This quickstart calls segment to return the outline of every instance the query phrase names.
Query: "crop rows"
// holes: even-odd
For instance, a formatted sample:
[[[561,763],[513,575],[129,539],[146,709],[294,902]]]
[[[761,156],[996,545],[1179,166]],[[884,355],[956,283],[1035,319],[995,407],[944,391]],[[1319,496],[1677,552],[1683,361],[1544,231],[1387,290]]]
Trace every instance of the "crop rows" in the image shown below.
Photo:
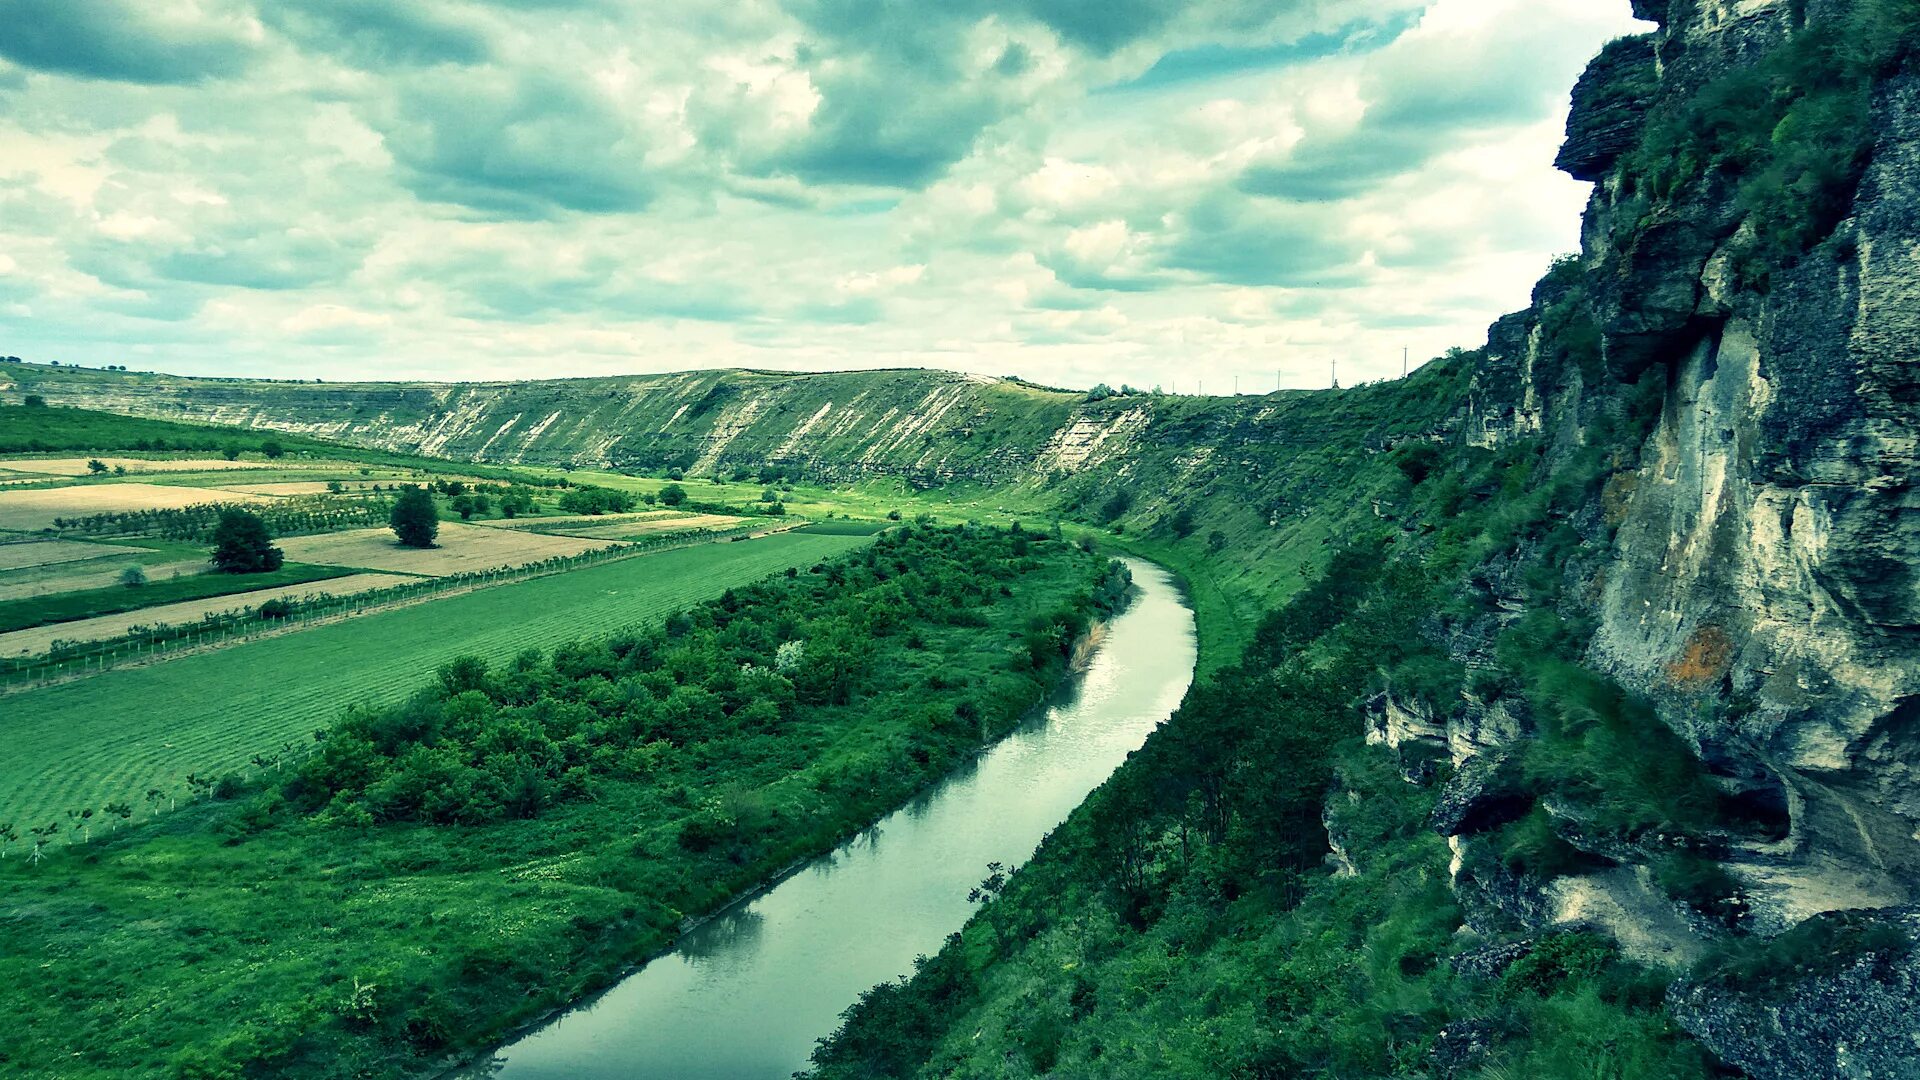
[[[0,743],[11,750],[0,762],[0,820],[23,828],[65,818],[65,813],[119,799],[144,808],[143,793],[153,787],[184,796],[186,775],[241,771],[255,754],[271,754],[290,741],[303,744],[351,704],[395,701],[430,678],[439,664],[468,653],[499,663],[528,648],[542,648],[650,622],[734,586],[846,551],[862,539],[787,533],[743,543],[704,545],[483,590],[202,654],[9,696],[0,717]]]

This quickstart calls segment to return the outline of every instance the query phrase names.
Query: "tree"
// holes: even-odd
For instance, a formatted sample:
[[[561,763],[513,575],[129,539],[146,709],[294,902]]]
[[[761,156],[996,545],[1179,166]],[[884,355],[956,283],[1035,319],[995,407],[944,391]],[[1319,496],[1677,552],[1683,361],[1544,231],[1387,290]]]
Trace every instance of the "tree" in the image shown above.
[[[30,394],[25,396],[23,403],[24,407],[37,408],[42,408],[46,407],[46,401],[44,396],[36,394]]]
[[[241,449],[237,444],[229,443],[222,447],[222,453],[225,458],[230,461],[237,460],[241,453]]]
[[[230,508],[222,511],[213,535],[214,548],[210,560],[219,570],[230,573],[261,573],[279,569],[285,560],[282,551],[271,543],[273,536],[262,519],[249,511],[237,508]]]
[[[91,474],[96,475],[105,475],[109,470],[108,466],[98,458],[88,460],[87,466]]]
[[[148,582],[148,578],[143,568],[137,564],[126,567],[119,577],[120,584],[128,588],[139,588],[145,586]]]
[[[402,489],[390,515],[390,525],[401,545],[418,548],[433,548],[438,526],[438,515],[431,496],[425,489],[415,485],[408,485]]]
[[[1171,528],[1178,537],[1184,538],[1189,536],[1194,532],[1196,527],[1195,514],[1191,507],[1181,507],[1171,518],[1169,523]]]
[[[266,440],[261,443],[260,452],[269,459],[277,459],[285,455],[284,446],[275,440]]]
[[[677,484],[668,484],[659,493],[660,502],[670,507],[677,506],[683,503],[687,497],[686,492]]]

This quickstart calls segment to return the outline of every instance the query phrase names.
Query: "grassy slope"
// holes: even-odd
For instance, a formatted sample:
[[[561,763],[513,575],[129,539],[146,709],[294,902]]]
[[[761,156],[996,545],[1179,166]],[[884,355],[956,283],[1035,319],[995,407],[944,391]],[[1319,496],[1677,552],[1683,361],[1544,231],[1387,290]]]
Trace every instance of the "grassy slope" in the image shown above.
[[[0,406],[0,454],[16,455],[113,453],[117,456],[169,457],[184,451],[200,457],[237,446],[244,460],[262,460],[261,443],[279,442],[285,455],[510,480],[520,475],[512,470],[456,463],[415,454],[383,451],[297,435],[219,425],[158,420],[79,408]],[[216,482],[245,484],[260,481],[271,470],[249,470],[213,477]],[[172,480],[149,475],[107,479]],[[141,441],[151,446],[164,441],[166,450],[140,448]],[[308,479],[297,474],[283,479]]]
[[[1450,601],[1465,571],[1507,550],[1551,566],[1556,556],[1536,541],[1596,486],[1598,454],[1580,456],[1549,476],[1524,445],[1500,456],[1468,451],[1460,468],[1390,491],[1382,511],[1408,527],[1364,529],[1401,555],[1361,555],[1261,629],[1259,655],[1218,685],[1251,691],[1197,690],[1179,715],[1051,837],[1039,856],[909,986],[878,991],[829,1051],[822,1077],[1110,1077],[1427,1076],[1443,1029],[1480,1030],[1498,1049],[1475,1080],[1514,1076],[1623,1080],[1700,1080],[1710,1074],[1700,1049],[1679,1036],[1659,1008],[1664,980],[1623,962],[1599,939],[1567,938],[1494,980],[1459,975],[1447,958],[1476,944],[1448,887],[1448,847],[1426,824],[1434,793],[1407,785],[1384,754],[1359,746],[1355,700],[1382,678],[1411,695],[1422,682],[1456,698],[1461,674],[1416,628]],[[1355,876],[1337,876],[1321,864],[1329,843],[1318,827],[1323,801]],[[1607,776],[1608,799],[1658,801],[1628,776]],[[1212,791],[1230,808],[1230,823],[1209,838],[1214,816],[1203,808]],[[1543,714],[1568,687],[1533,686],[1528,693]],[[1540,616],[1552,621],[1550,572],[1541,576]],[[1645,746],[1665,731],[1656,725],[1631,736]]]
[[[148,787],[178,792],[187,773],[225,771],[328,725],[350,704],[394,700],[419,685],[438,664],[467,653],[498,661],[519,653],[654,620],[671,611],[791,566],[804,567],[860,544],[863,538],[785,534],[746,542],[705,546],[637,558],[443,599],[204,654],[5,697],[0,716],[0,742],[15,749],[0,761],[0,818],[25,828],[118,798],[140,805]]]
[[[391,1075],[396,1039],[430,1060],[447,1046],[482,1047],[512,1027],[610,981],[623,967],[665,947],[684,913],[704,911],[799,855],[822,849],[938,776],[972,748],[968,735],[945,742],[922,729],[928,707],[968,697],[980,705],[983,731],[1001,733],[1031,705],[1036,683],[1013,662],[1027,620],[1083,597],[1099,562],[1057,545],[1018,577],[1009,597],[979,608],[987,627],[914,623],[922,649],[905,633],[874,640],[871,681],[850,705],[805,711],[779,738],[755,736],[710,749],[696,741],[664,754],[646,780],[600,782],[593,802],[564,805],[535,819],[473,827],[389,825],[358,832],[269,811],[259,800],[199,805],[28,870],[18,855],[0,864],[0,976],[16,1036],[0,1042],[0,1075],[75,1077],[239,1076],[235,1062],[271,1058],[263,1076]],[[747,847],[692,854],[680,839],[684,822],[710,812],[713,791],[758,810],[764,823]]]
[[[984,382],[951,373],[906,370],[795,374],[731,370],[509,383],[431,384],[309,384],[193,378],[8,364],[18,394],[37,392],[66,403],[96,402],[113,411],[234,423],[244,426],[325,431],[344,441],[399,450],[424,445],[451,458],[500,461],[511,456],[551,464],[573,461],[583,446],[594,450],[580,459],[642,470],[694,465],[714,449],[709,437],[723,427],[738,446],[721,452],[721,464],[760,463],[785,444],[795,430],[828,410],[798,451],[820,461],[852,461],[912,417],[944,417],[930,428],[903,428],[884,454],[889,462],[968,474],[997,473],[1007,452],[1037,446],[1064,421],[1079,395],[1004,382]],[[551,416],[536,436],[525,434]]]

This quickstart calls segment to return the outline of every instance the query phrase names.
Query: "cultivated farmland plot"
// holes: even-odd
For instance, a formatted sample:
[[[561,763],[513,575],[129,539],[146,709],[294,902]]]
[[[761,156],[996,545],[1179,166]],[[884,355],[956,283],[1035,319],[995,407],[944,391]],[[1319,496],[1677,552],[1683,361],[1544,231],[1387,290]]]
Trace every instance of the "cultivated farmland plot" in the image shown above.
[[[550,558],[572,556],[614,545],[604,542],[497,529],[447,522],[440,525],[436,548],[420,549],[400,547],[388,529],[368,529],[300,537],[287,537],[277,541],[289,561],[436,576],[524,565]]]
[[[485,527],[513,530],[540,529],[569,526],[574,524],[587,525],[670,519],[684,520],[695,515],[669,510],[653,510],[628,513],[593,515],[567,515],[493,520],[482,523]]]
[[[242,770],[254,754],[273,753],[287,741],[310,746],[314,730],[332,725],[347,704],[396,701],[431,678],[437,666],[465,654],[502,662],[528,648],[548,649],[567,640],[605,636],[631,626],[655,625],[669,613],[793,566],[803,568],[866,543],[866,538],[785,533],[743,543],[707,545],[606,563],[570,572],[463,594],[143,667],[0,697],[0,819],[22,827],[64,819],[64,813],[120,799],[142,807],[149,787],[183,793],[185,775]]]
[[[418,579],[398,574],[367,573],[327,579],[323,581],[261,589],[139,609],[128,612],[54,624],[0,634],[0,657],[32,656],[49,651],[56,641],[79,642],[110,640],[124,636],[136,627],[192,624],[217,614],[255,607],[270,600],[328,596],[346,596],[407,583]]]
[[[299,495],[325,494],[330,492],[329,481],[285,481],[256,484],[223,484],[218,490],[250,494],[279,497]],[[335,481],[348,493],[369,492],[375,481],[352,481],[341,480]]]
[[[105,457],[97,459],[110,468],[121,467],[128,473],[194,472],[287,468],[285,464],[269,461],[230,461],[223,459],[149,459],[118,457]],[[57,476],[78,477],[90,475],[92,458],[10,459],[0,460],[0,472],[26,472]]]
[[[106,588],[120,584],[121,575],[128,566],[141,565],[148,578],[156,581],[177,576],[189,576],[212,572],[210,562],[204,558],[155,563],[145,562],[139,557],[146,553],[136,548],[102,546],[109,556],[94,560],[31,568],[0,574],[0,603],[74,591]]]
[[[82,517],[95,514],[157,509],[173,509],[215,503],[266,502],[266,497],[230,492],[212,492],[201,489],[141,483],[108,483],[47,489],[0,491],[0,529],[30,532],[52,527],[56,519]]]
[[[663,533],[721,528],[741,523],[749,519],[734,516],[718,515],[693,515],[678,518],[646,521],[631,521],[591,526],[567,526],[556,532],[563,532],[565,536],[609,540],[633,538]]]
[[[0,571],[18,570],[127,554],[126,548],[64,540],[45,540],[0,544]]]

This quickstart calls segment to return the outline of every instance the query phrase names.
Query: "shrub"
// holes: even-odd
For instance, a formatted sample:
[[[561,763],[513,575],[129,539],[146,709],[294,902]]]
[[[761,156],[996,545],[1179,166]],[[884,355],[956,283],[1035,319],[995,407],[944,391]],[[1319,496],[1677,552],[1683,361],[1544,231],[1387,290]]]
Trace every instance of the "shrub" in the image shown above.
[[[1742,885],[1720,862],[1692,853],[1678,853],[1660,858],[1654,865],[1655,878],[1667,895],[1705,914],[1731,922],[1745,910]]]
[[[1770,940],[1742,936],[1727,939],[1697,965],[1692,976],[1700,982],[1775,1000],[1809,979],[1830,976],[1871,955],[1884,961],[1906,956],[1914,943],[1901,927],[1881,920],[1864,911],[1844,911],[1819,914]]]
[[[142,566],[132,565],[125,568],[119,577],[120,584],[128,588],[138,588],[144,586],[148,583],[148,577]]]
[[[1569,844],[1554,830],[1551,815],[1543,808],[1537,807],[1524,817],[1504,827],[1495,834],[1496,849],[1503,864],[1513,871],[1542,879],[1581,874],[1593,870],[1599,861]]]
[[[1592,983],[1617,957],[1617,949],[1608,939],[1586,932],[1553,934],[1539,942],[1533,950],[1512,964],[1502,978],[1503,984],[1511,991],[1549,995],[1569,984],[1578,986]]]

